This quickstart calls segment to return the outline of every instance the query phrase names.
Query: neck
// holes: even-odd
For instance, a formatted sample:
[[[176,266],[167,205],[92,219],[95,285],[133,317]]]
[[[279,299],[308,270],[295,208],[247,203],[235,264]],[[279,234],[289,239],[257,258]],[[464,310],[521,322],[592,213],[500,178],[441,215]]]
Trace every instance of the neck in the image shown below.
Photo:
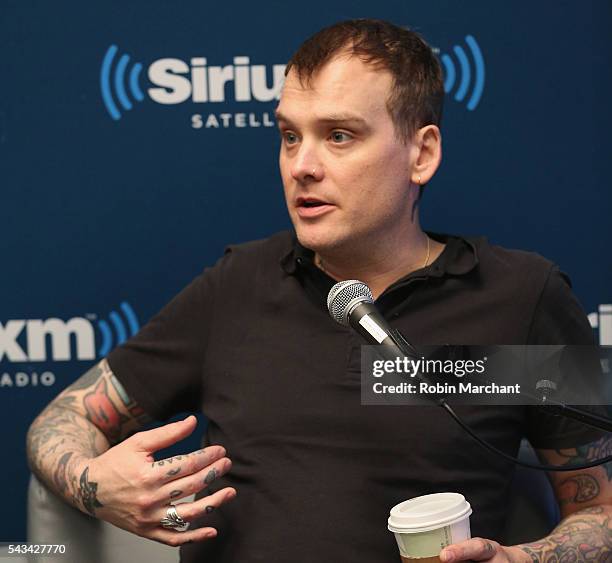
[[[387,241],[375,249],[371,245],[360,252],[351,252],[341,251],[328,252],[324,251],[315,253],[315,264],[332,278],[338,281],[349,279],[359,279],[369,286],[375,299],[388,287],[396,281],[414,271],[431,264],[443,250],[444,245],[432,240],[419,228],[409,236],[397,241]]]

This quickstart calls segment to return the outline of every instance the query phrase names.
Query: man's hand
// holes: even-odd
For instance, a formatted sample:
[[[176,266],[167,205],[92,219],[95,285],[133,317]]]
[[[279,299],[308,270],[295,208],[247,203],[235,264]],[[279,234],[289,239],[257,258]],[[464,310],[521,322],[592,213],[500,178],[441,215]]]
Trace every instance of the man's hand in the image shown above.
[[[225,455],[225,449],[220,446],[211,446],[188,454],[157,461],[153,459],[153,453],[176,443],[192,433],[196,425],[196,418],[191,416],[182,421],[173,423],[151,430],[135,434],[97,457],[81,462],[77,470],[78,492],[76,501],[89,513],[136,534],[173,546],[189,542],[206,540],[216,536],[216,529],[208,527],[181,532],[165,529],[159,524],[172,502],[208,487],[217,477],[226,473],[231,468],[231,462]],[[180,517],[188,522],[201,515],[208,513],[237,495],[234,488],[225,488],[195,502],[179,504],[176,509]]]
[[[54,492],[81,510],[142,536],[175,546],[191,541],[199,541],[217,535],[213,527],[181,532],[162,528],[161,523],[171,502],[200,491],[230,469],[231,463],[221,446],[213,446],[187,454],[155,462],[153,453],[178,442],[192,433],[196,425],[195,416],[148,431],[133,434],[151,419],[129,395],[115,376],[106,360],[102,360],[55,398],[32,423],[28,432],[27,443],[28,462],[35,474]],[[188,522],[201,514],[207,514],[236,495],[235,489],[227,488],[196,502],[180,504],[176,509],[179,517]]]
[[[532,560],[524,551],[518,548],[501,546],[498,542],[491,540],[479,538],[473,538],[444,548],[440,553],[440,560],[445,563],[449,562],[472,561],[490,561],[493,563],[530,563]]]

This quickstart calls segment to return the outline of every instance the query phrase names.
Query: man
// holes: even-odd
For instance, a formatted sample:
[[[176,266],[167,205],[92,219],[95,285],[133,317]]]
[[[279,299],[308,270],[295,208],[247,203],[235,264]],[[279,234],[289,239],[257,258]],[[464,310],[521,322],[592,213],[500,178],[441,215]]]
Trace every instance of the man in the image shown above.
[[[277,114],[281,137],[280,166],[287,204],[298,240],[287,233],[231,248],[215,266],[199,276],[136,336],[59,395],[33,423],[28,436],[30,466],[51,487],[79,509],[135,533],[171,545],[182,545],[183,561],[242,562],[397,561],[397,550],[385,523],[390,507],[404,499],[437,491],[461,491],[473,505],[472,532],[487,539],[473,539],[442,550],[442,561],[480,560],[503,561],[611,560],[610,523],[612,492],[608,468],[550,475],[565,518],[551,535],[533,544],[509,547],[499,545],[512,467],[480,449],[436,407],[377,407],[360,405],[360,338],[328,318],[323,301],[335,280],[356,278],[368,283],[383,314],[412,342],[424,344],[589,343],[591,330],[566,282],[554,265],[535,255],[496,248],[485,242],[423,232],[418,221],[421,188],[432,178],[441,160],[440,118],[443,94],[440,66],[428,46],[414,33],[377,20],[356,20],[330,26],[303,44],[290,62]],[[462,407],[461,414],[479,434],[512,454],[525,433],[546,461],[557,464],[600,457],[610,441],[594,441],[592,432],[522,407]],[[174,413],[202,409],[209,419],[205,449],[156,462],[153,453],[186,437],[195,429],[194,417],[134,435],[150,417],[163,420]],[[199,492],[197,501],[169,509],[173,499]]]

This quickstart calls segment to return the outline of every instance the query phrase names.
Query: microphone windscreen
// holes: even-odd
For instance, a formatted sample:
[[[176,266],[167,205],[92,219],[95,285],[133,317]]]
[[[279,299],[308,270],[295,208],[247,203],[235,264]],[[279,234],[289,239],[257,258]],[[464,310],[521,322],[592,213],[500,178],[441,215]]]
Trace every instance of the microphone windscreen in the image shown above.
[[[328,294],[327,303],[328,310],[331,316],[335,321],[344,326],[349,326],[349,316],[354,307],[360,303],[373,303],[374,301],[370,288],[364,283],[358,280],[346,280],[337,283],[331,288]]]

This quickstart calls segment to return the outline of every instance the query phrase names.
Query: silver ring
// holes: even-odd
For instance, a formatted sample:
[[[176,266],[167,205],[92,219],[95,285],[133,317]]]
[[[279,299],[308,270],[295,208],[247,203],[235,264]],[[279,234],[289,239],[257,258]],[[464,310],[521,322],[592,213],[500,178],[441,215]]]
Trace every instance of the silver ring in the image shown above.
[[[170,506],[166,512],[166,517],[162,518],[160,521],[161,526],[167,529],[172,529],[179,532],[185,532],[189,527],[189,523],[182,519],[178,514],[176,510],[175,506]]]

